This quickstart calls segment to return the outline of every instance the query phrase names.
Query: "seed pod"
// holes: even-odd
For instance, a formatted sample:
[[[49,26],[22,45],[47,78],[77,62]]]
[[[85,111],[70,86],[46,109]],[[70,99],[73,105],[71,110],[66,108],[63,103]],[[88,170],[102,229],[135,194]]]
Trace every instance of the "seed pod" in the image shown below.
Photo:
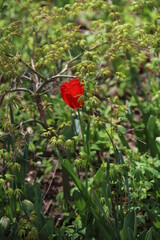
[[[10,225],[10,220],[7,216],[3,216],[0,221],[0,224],[5,233],[7,233],[9,231],[10,227],[11,223]]]
[[[34,209],[34,204],[30,201],[26,199],[22,201],[22,205],[24,209],[25,210],[27,211],[25,212],[32,212]]]

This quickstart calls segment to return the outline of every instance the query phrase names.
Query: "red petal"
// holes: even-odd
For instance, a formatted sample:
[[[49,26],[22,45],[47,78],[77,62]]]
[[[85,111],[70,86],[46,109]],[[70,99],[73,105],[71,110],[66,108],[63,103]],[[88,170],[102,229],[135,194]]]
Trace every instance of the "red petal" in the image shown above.
[[[82,94],[84,97],[84,84],[79,81],[79,79],[75,78],[73,79],[72,79],[68,82],[63,82],[61,88],[60,87],[61,93],[61,95],[63,99],[66,103],[68,105],[72,108],[78,108],[84,105],[84,101],[83,100],[79,101],[79,98]]]

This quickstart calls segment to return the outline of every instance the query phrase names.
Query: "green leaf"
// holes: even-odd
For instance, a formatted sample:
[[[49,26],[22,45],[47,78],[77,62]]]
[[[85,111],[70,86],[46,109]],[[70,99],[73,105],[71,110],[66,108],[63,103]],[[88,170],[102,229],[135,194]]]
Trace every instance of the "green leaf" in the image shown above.
[[[146,235],[146,230],[142,232],[142,234],[141,232],[137,238],[137,240],[144,240]]]
[[[105,174],[103,170],[101,169],[99,169],[94,176],[94,181],[98,183],[103,182],[106,180]]]
[[[82,183],[75,174],[73,168],[73,167],[69,160],[67,159],[66,159],[62,161],[62,164],[68,172],[69,174],[72,178],[72,179],[77,187],[81,193],[84,199],[86,199],[88,195],[87,191],[83,184]]]
[[[5,180],[2,178],[0,178],[0,183],[1,187],[5,185]]]
[[[34,204],[30,201],[26,199],[22,201],[22,205],[26,214],[27,214],[28,217],[30,214],[34,209]]]
[[[156,143],[155,138],[156,140],[156,133],[157,129],[156,120],[154,116],[152,115],[151,115],[148,120],[147,124],[148,138],[148,143],[150,148],[151,154],[153,157],[156,156],[157,150]]]
[[[104,227],[109,235],[110,233],[112,237],[112,239],[118,240],[119,238],[119,232],[117,230],[119,229],[116,229],[115,224],[107,217],[106,213],[103,208],[103,207],[100,202],[95,193],[93,192],[94,199],[96,204],[97,205],[99,210],[104,218],[100,217],[102,216],[98,214],[96,214],[96,218],[99,222],[103,223]],[[92,207],[91,210],[95,216],[95,211]]]
[[[129,187],[128,176],[124,175],[126,188],[127,192],[128,200],[128,209],[130,206],[130,198]],[[124,167],[124,161],[122,153],[117,150],[117,154],[118,160]]]
[[[132,231],[130,227],[128,227],[127,230],[127,239],[130,240],[134,240]]]
[[[5,176],[6,180],[11,181],[14,179],[14,175],[10,174],[11,173],[6,173]]]
[[[136,214],[134,210],[132,211],[130,211],[126,216],[124,220],[124,222],[122,230],[120,231],[121,239],[126,240],[130,239],[133,240],[131,239],[135,240],[137,235],[137,223]]]
[[[94,209],[92,209],[92,212],[98,224],[100,229],[101,229],[101,232],[105,238],[105,239],[110,240],[112,240],[113,239],[110,232],[108,230],[106,226],[105,225],[103,218],[100,217]]]
[[[151,228],[150,228],[146,235],[145,240],[152,240],[152,232]]]
[[[85,212],[86,204],[83,198],[82,197],[81,193],[79,191],[75,190],[73,193],[74,200],[77,207],[80,213],[80,214],[85,215]]]
[[[49,239],[50,236],[51,238],[51,236],[54,232],[54,221],[52,217],[45,223],[45,224],[41,230],[40,230],[39,234],[39,238],[40,240]]]
[[[0,227],[0,239],[7,240],[5,236],[4,232],[1,226]]]
[[[7,240],[17,240],[18,238],[17,234],[17,230],[18,226],[17,223],[14,223],[11,228],[10,231],[9,235],[7,236]]]
[[[29,144],[29,149],[31,152],[35,152],[35,150],[36,148],[34,143],[30,141]]]
[[[126,132],[125,126],[124,128],[122,125],[118,125],[117,128],[118,126],[118,132],[120,135],[124,135]]]
[[[153,222],[153,225],[156,227],[154,228],[160,229],[160,221],[158,221],[158,218],[157,220]]]

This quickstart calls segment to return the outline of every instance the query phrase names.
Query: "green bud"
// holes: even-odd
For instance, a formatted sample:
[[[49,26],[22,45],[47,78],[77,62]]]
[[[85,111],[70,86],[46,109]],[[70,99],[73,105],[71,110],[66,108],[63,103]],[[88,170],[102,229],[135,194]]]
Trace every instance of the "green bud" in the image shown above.
[[[73,140],[69,139],[65,142],[65,147],[67,148],[71,148],[73,145]]]
[[[86,93],[87,97],[92,97],[92,94],[88,92]]]
[[[75,142],[79,142],[81,139],[81,137],[79,136],[74,136],[73,138]]]
[[[160,146],[160,137],[156,137],[156,141]]]
[[[4,216],[3,216],[0,221],[0,224],[2,228],[4,231],[4,232],[8,232],[8,231],[10,228],[11,224],[10,223],[10,219],[8,217]]]
[[[89,101],[91,105],[97,105],[101,102],[100,101],[96,96],[91,96],[93,97],[89,98]]]
[[[57,141],[56,137],[55,136],[51,138],[50,142],[54,147],[56,145]]]
[[[65,140],[65,136],[63,135],[59,135],[59,139],[64,141]]]
[[[34,209],[34,204],[30,201],[26,199],[22,201],[22,205],[25,211],[26,210],[28,212],[32,212]]]
[[[63,140],[62,139],[58,139],[57,142],[58,145],[62,145],[63,144]]]
[[[2,178],[0,178],[0,185],[3,186],[5,185],[5,180]]]
[[[47,60],[45,60],[44,63],[44,65],[47,65],[45,66],[49,65],[50,62]]]
[[[101,126],[103,124],[102,121],[99,121],[99,125]]]
[[[80,155],[83,160],[87,160],[88,158],[88,157],[87,153],[84,152],[80,152]]]
[[[124,128],[122,125],[118,125],[118,132],[120,135],[124,135],[126,132],[125,126]]]

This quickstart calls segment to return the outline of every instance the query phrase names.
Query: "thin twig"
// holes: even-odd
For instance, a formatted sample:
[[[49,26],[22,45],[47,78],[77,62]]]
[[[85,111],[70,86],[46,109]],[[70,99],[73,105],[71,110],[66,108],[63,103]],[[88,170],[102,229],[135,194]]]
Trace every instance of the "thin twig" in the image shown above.
[[[94,80],[97,80],[100,75],[101,71],[101,68],[103,64],[103,60],[102,59],[101,64],[100,62],[98,69],[99,67],[99,70],[95,77],[94,76]]]
[[[23,75],[19,78],[22,79],[23,78],[31,82],[33,80],[31,78],[25,75]]]
[[[115,144],[114,143],[111,136],[106,128],[104,128],[104,129],[108,136],[112,144],[115,156],[117,162],[118,164],[118,158]]]
[[[34,95],[34,94],[30,89],[24,88],[12,88],[14,89],[10,89],[7,93],[21,91],[28,92],[32,95]]]
[[[31,122],[36,123],[37,123],[43,126],[44,127],[42,122],[38,120],[33,119],[29,119],[25,121],[22,121],[17,127],[16,125],[16,129],[17,129],[23,125],[29,123],[33,123]]]
[[[46,215],[50,208],[52,204],[53,200],[51,199],[47,205],[46,210],[45,208],[44,214]],[[44,203],[45,205],[47,204],[45,203]]]
[[[52,184],[55,177],[56,172],[58,168],[58,161],[57,164],[56,164],[54,172],[52,174],[52,178],[49,185],[47,190],[44,196],[43,197],[43,201],[44,201],[50,189]]]
[[[23,121],[18,125],[14,128],[17,129],[18,129],[22,127],[22,125],[29,123],[33,123],[31,122],[37,123],[43,126],[43,129],[44,127],[47,131],[47,129],[41,121],[32,119],[27,119],[29,120]],[[6,133],[0,136],[0,138],[2,138],[11,134],[9,131],[8,133]]]
[[[31,64],[33,69],[36,71],[35,65],[33,59],[31,59]],[[35,76],[36,82],[38,85],[38,77],[36,73]]]
[[[49,83],[50,83],[57,78],[73,78],[77,76],[71,75],[62,75],[56,74],[58,75],[55,75],[48,79],[40,85],[36,92],[36,94],[39,94],[42,89]]]
[[[108,43],[108,41],[105,42],[100,44],[99,44],[88,50],[86,50],[82,53],[79,54],[73,58],[69,61],[67,63],[63,69],[57,74],[52,76],[52,77],[47,79],[47,81],[45,78],[45,82],[42,83],[39,87],[36,92],[36,94],[40,93],[40,92],[46,85],[54,80],[54,79],[59,78],[75,77],[76,76],[68,75],[64,75],[64,74],[68,69],[71,63],[73,62],[82,56],[87,52],[89,52],[95,50],[95,49]]]
[[[20,61],[29,69],[38,76],[44,80],[48,79],[47,78],[38,72],[28,64],[24,61],[23,61],[21,57],[19,60]]]
[[[15,88],[11,89],[8,91],[4,93],[6,94],[1,95],[0,98],[0,107],[2,103],[4,99],[4,98],[6,95],[11,93],[12,92],[19,92],[17,91],[29,92],[33,97],[34,95],[34,94],[30,89],[24,88]]]

